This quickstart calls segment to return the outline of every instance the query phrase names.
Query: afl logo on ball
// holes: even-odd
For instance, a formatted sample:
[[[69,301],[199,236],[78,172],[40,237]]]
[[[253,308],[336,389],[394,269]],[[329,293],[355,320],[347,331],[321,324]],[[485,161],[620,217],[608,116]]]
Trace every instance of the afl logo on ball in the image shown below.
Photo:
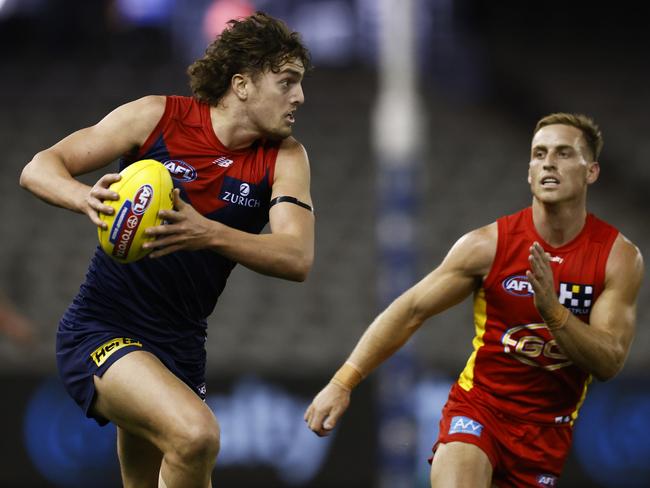
[[[141,215],[144,213],[151,202],[153,195],[153,188],[147,184],[140,187],[134,196],[133,213],[137,215]]]
[[[514,275],[507,278],[503,280],[502,285],[504,290],[508,293],[515,296],[524,297],[531,296],[534,294],[532,286],[525,275]]]

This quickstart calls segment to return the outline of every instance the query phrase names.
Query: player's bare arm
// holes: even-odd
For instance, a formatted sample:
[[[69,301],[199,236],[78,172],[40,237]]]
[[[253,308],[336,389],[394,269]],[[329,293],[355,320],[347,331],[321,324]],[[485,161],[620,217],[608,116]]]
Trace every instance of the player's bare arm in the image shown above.
[[[390,304],[388,308],[377,317],[363,334],[343,368],[343,374],[350,374],[350,384],[345,377],[340,381],[336,376],[316,397],[305,413],[304,418],[310,429],[319,435],[327,435],[334,427],[349,404],[352,387],[401,347],[428,318],[445,310],[462,301],[474,292],[488,274],[496,253],[497,227],[495,223],[470,232],[457,241],[443,261],[437,268]]]
[[[573,315],[559,303],[553,285],[553,277],[548,257],[537,243],[531,247],[529,278],[535,292],[535,305],[551,330],[560,348],[577,366],[603,381],[614,377],[622,368],[629,351],[634,334],[636,318],[636,304],[643,273],[643,261],[640,251],[620,233],[613,246],[607,263],[604,290],[594,304],[590,316],[590,324],[585,323]]]
[[[118,174],[112,173],[103,176],[91,187],[75,179],[75,177],[104,167],[122,155],[141,146],[161,118],[165,108],[165,98],[161,96],[148,96],[123,105],[110,113],[95,125],[77,131],[47,149],[36,154],[23,170],[20,180],[20,185],[48,203],[85,214],[98,226],[106,226],[99,218],[99,213],[112,214],[112,209],[101,202],[107,199],[116,200],[118,196],[107,187],[120,178]]]
[[[314,256],[314,215],[310,210],[290,202],[281,202],[271,207],[269,214],[270,233],[258,235],[241,231],[203,217],[176,195],[176,208],[170,211],[161,211],[160,216],[170,224],[147,229],[147,233],[158,238],[145,246],[154,250],[150,257],[155,258],[182,249],[190,250],[209,248],[257,272],[268,275],[303,282],[311,268]],[[272,196],[289,196],[311,206],[309,165],[307,155],[302,145],[292,138],[288,138],[283,142],[277,158]]]

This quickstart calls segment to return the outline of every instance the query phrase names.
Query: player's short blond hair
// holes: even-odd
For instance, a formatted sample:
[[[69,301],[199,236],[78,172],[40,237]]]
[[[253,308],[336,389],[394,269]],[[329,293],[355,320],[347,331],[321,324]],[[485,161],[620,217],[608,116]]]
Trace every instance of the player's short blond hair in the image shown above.
[[[603,138],[602,133],[599,127],[592,118],[582,114],[564,113],[552,113],[542,118],[538,121],[534,130],[534,135],[543,127],[556,124],[572,126],[578,129],[582,132],[588,149],[593,161],[597,161],[603,146]]]

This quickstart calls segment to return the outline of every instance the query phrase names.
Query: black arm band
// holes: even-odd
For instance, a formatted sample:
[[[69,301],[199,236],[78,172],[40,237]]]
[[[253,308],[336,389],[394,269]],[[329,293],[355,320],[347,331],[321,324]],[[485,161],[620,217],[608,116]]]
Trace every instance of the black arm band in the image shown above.
[[[313,209],[310,205],[303,202],[294,197],[288,196],[280,196],[273,198],[270,202],[270,207],[278,203],[285,202],[291,203],[299,206],[308,210],[313,213]]]

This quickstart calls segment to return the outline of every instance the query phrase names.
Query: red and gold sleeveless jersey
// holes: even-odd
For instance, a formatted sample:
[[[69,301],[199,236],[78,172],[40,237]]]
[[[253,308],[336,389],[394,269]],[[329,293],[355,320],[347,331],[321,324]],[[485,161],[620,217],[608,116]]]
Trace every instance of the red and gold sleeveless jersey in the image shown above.
[[[584,227],[578,236],[567,244],[557,248],[551,246],[542,239],[534,228],[531,207],[514,214],[498,219],[498,241],[496,254],[491,270],[474,297],[474,319],[476,334],[472,344],[474,349],[458,381],[458,385],[472,395],[505,413],[535,422],[552,423],[572,423],[584,399],[591,376],[574,365],[562,352],[534,306],[532,286],[527,279],[529,248],[535,240],[550,254],[559,302],[587,324],[592,306],[603,289],[607,259],[619,231],[589,213]]]

